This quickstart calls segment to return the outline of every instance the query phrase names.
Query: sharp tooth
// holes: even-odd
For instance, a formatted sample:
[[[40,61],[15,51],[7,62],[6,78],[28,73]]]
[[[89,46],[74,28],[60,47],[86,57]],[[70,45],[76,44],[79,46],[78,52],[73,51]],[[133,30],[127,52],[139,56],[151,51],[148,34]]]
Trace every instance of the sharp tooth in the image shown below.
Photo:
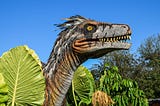
[[[113,42],[115,42],[115,38],[113,38]]]
[[[103,38],[101,38],[101,42],[103,42]]]
[[[121,39],[123,39],[123,36],[121,36]]]
[[[102,42],[106,42],[106,38],[100,38],[99,41]]]
[[[120,39],[118,38],[120,37],[116,37],[116,40]]]
[[[105,42],[107,42],[107,38],[105,38]]]
[[[128,36],[128,39],[131,40],[131,36]]]
[[[131,38],[131,36],[130,35],[125,36],[128,37],[126,38],[130,40]]]
[[[103,42],[103,38],[101,38],[102,43]]]
[[[106,41],[109,42],[109,38],[107,38]]]
[[[111,43],[112,42],[112,38],[110,38]]]
[[[126,38],[128,39],[129,37],[127,34]]]
[[[126,38],[126,36],[122,36],[124,37],[125,40]]]
[[[120,35],[119,37],[119,41],[121,39]]]

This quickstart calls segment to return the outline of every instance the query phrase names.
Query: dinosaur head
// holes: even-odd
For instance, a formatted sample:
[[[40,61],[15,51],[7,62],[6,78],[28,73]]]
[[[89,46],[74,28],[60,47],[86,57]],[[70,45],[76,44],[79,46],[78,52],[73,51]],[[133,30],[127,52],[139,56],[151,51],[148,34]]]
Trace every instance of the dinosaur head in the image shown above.
[[[116,50],[122,50],[129,49],[131,45],[130,43],[127,43],[127,40],[130,40],[131,32],[131,31],[128,25],[124,24],[113,24],[109,23],[99,22],[92,20],[79,16],[72,16],[72,17],[65,19],[68,20],[64,23],[59,25],[59,27],[64,28],[65,28],[66,31],[68,31],[66,36],[68,36],[67,39],[69,36],[70,45],[73,51],[79,54],[88,58],[96,58],[102,56],[107,53]]]

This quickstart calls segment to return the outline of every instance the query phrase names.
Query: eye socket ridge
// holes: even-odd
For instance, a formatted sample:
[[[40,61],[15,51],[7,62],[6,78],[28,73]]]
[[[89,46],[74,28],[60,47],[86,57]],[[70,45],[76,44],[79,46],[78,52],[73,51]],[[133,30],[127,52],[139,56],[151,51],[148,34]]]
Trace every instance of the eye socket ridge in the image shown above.
[[[97,30],[97,26],[93,24],[86,24],[85,26],[84,24],[84,29],[85,33],[93,33]]]

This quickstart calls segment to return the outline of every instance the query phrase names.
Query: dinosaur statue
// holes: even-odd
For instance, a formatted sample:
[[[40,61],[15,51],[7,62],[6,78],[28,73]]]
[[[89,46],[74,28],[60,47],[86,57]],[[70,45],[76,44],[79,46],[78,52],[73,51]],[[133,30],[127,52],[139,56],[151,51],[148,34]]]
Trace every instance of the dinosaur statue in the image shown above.
[[[66,22],[65,23],[56,25],[62,30],[59,35],[56,41],[54,46],[47,63],[44,68],[44,72],[46,80],[45,99],[43,106],[61,106],[67,92],[71,84],[72,79],[74,72],[78,67],[79,66],[88,59],[91,58],[97,58],[102,56],[109,52],[116,50],[122,50],[129,49],[131,45],[131,44],[127,43],[126,40],[130,39],[131,31],[128,25],[122,24],[115,24],[99,22],[76,15],[77,16],[72,16],[69,18],[65,18]]]

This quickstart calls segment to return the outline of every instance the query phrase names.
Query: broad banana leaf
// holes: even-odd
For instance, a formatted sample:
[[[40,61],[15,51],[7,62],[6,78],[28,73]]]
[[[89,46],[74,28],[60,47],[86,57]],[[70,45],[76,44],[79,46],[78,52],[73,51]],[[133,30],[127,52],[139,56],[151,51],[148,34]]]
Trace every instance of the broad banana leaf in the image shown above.
[[[39,106],[43,104],[44,98],[44,94],[45,82],[42,71],[41,66],[42,68],[41,63],[34,51],[30,49],[26,46],[19,46],[15,48],[14,48],[3,54],[1,58],[0,59],[0,73],[2,73],[6,82],[8,86],[8,91],[9,89],[8,96],[9,96],[8,103],[9,106]]]
[[[72,84],[72,90],[75,102],[76,106],[77,105],[76,100],[77,97],[80,98],[79,106],[82,104],[80,103],[90,104],[91,102],[91,98],[92,94],[94,91],[94,80],[92,75],[88,69],[82,66],[80,66],[75,72],[73,77]]]

